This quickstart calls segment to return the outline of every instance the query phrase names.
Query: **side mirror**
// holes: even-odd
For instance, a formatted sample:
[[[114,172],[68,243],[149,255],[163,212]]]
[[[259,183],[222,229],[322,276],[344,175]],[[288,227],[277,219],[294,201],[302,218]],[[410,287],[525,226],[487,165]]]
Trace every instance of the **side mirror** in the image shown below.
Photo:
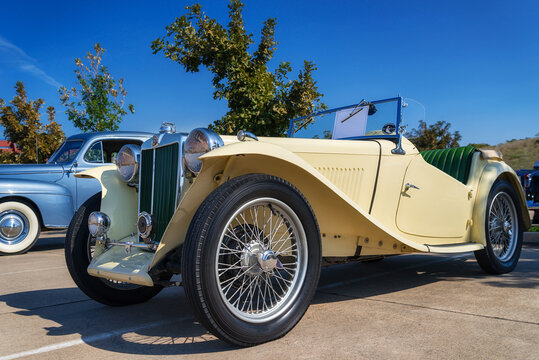
[[[69,172],[75,172],[75,170],[78,166],[78,162],[76,160],[74,161],[73,162],[69,170]]]

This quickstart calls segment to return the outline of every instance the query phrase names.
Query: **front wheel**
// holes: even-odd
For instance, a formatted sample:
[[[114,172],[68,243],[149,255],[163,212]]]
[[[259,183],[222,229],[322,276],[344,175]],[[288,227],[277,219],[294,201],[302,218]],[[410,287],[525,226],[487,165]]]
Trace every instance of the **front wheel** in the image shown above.
[[[21,254],[26,252],[35,244],[39,237],[40,231],[40,223],[35,210],[25,203],[17,201],[5,201],[0,204],[0,254],[9,255]]]
[[[251,174],[230,180],[214,191],[200,206],[191,223],[182,252],[182,277],[187,297],[199,321],[216,336],[229,343],[241,346],[251,346],[279,338],[291,330],[304,314],[315,292],[319,277],[321,262],[321,250],[319,230],[313,211],[300,192],[284,180],[267,175]]]
[[[501,180],[497,180],[493,185],[489,194],[487,202],[487,209],[485,221],[485,230],[487,243],[486,248],[475,252],[475,256],[481,268],[488,273],[501,274],[512,271],[517,265],[521,250],[523,239],[523,224],[522,215],[518,208],[519,201],[516,193],[511,185],[507,181]]]
[[[95,300],[104,304],[114,306],[129,305],[143,302],[148,300],[154,296],[162,290],[162,286],[147,287],[105,279],[95,277],[88,274],[87,269],[89,264],[92,259],[95,245],[95,240],[90,236],[88,228],[88,217],[91,212],[100,210],[101,194],[100,192],[86,201],[75,214],[70,224],[66,235],[65,252],[65,257],[68,269],[74,281],[77,285],[86,295]]]

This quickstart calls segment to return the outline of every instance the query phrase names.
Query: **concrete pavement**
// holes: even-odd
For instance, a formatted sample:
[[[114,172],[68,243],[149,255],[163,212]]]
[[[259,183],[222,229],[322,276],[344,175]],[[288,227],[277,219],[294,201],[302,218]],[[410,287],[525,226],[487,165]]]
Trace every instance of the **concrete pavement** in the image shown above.
[[[107,307],[87,298],[73,283],[65,266],[62,233],[44,235],[36,248],[22,256],[0,257],[0,359],[13,359],[23,357],[39,359],[102,359],[173,358],[246,359],[259,358],[278,359],[329,358],[402,359],[447,358],[500,359],[539,359],[539,242],[535,242],[535,235],[527,238],[519,264],[514,272],[501,276],[486,275],[480,270],[472,254],[447,256],[435,255],[410,255],[388,258],[380,262],[351,264],[330,267],[323,270],[317,294],[305,316],[291,332],[280,340],[247,349],[238,349],[227,345],[207,333],[194,319],[188,307],[182,288],[167,288],[147,303],[121,308]]]

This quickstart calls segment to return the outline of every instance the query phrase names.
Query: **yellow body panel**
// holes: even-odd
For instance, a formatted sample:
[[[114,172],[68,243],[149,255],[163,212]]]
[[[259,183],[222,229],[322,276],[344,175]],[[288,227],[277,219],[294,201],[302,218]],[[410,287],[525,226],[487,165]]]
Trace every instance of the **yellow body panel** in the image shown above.
[[[111,220],[111,226],[108,235],[111,239],[118,240],[137,232],[136,221],[138,214],[138,195],[136,189],[127,185],[118,174],[117,167],[113,165],[109,165],[90,169],[76,174],[77,177],[91,177],[96,179],[101,183],[102,189],[101,211],[107,214]]]
[[[468,229],[468,221],[471,217],[471,212],[473,203],[470,194],[471,189],[445,173],[425,162],[422,156],[418,155],[410,163],[405,174],[397,212],[396,221],[397,226],[403,233],[433,238],[441,238],[439,242],[447,242],[446,238],[454,238],[463,243]],[[418,187],[418,189],[406,187],[406,183]],[[426,240],[429,244],[434,242]],[[433,206],[437,204],[441,206]]]
[[[131,277],[131,282],[149,285],[148,277],[141,276],[141,269],[149,270],[183,243],[190,223],[200,205],[212,191],[228,180],[245,174],[262,173],[283,178],[300,190],[312,207],[320,228],[323,257],[353,256],[361,245],[361,255],[396,254],[418,251],[427,252],[463,252],[483,249],[485,242],[484,225],[486,202],[492,184],[500,175],[512,182],[518,181],[513,171],[505,164],[496,160],[482,158],[478,152],[474,156],[468,184],[464,185],[426,162],[409,141],[402,139],[406,155],[395,155],[390,152],[396,145],[389,140],[362,141],[268,138],[252,141],[239,142],[231,137],[222,137],[226,145],[202,156],[203,168],[195,179],[185,179],[182,199],[161,240],[155,255],[138,256],[136,269],[121,262],[132,261],[118,250],[110,250],[101,256],[93,274],[123,281],[130,276],[137,276],[136,281]],[[114,167],[93,169],[80,175],[94,177],[101,181],[103,188],[102,210],[111,217],[112,225],[109,235],[112,240],[117,240],[136,230],[137,195],[134,189],[127,186],[117,175]],[[422,190],[404,189],[407,182],[412,183]]]

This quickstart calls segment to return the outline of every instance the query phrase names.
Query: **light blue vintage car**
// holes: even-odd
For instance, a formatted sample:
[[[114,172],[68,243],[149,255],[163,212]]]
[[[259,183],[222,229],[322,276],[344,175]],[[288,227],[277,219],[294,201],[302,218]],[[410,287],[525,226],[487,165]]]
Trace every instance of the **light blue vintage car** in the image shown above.
[[[121,147],[127,144],[141,144],[152,136],[152,133],[134,132],[97,132],[71,136],[59,147],[46,164],[0,165],[0,254],[19,254],[28,251],[38,239],[41,229],[56,229],[68,227],[74,213],[87,199],[102,190],[98,180],[75,178],[74,173],[113,162],[114,157]]]

